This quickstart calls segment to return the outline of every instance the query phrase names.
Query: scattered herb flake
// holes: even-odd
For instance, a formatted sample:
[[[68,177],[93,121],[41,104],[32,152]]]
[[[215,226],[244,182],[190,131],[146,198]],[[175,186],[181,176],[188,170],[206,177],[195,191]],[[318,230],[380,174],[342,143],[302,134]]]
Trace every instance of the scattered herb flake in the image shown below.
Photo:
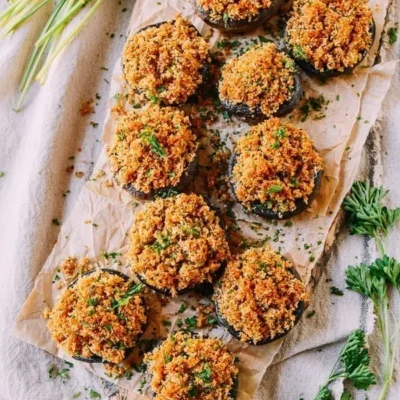
[[[340,296],[344,296],[342,295],[344,294],[342,290],[337,288],[338,287],[332,286],[330,288],[330,293],[334,295]]]

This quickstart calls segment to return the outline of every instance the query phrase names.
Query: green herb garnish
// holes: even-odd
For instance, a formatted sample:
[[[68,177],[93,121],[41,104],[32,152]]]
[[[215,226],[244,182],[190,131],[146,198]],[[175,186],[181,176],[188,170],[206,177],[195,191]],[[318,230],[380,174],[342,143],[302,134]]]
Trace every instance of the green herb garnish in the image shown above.
[[[381,257],[376,260],[369,265],[363,264],[348,267],[346,271],[346,282],[350,290],[357,292],[372,300],[379,330],[383,341],[384,356],[383,373],[383,387],[379,399],[382,400],[386,399],[392,380],[394,367],[399,344],[398,337],[391,341],[390,331],[400,333],[400,319],[394,317],[389,308],[389,301],[388,292],[391,285],[400,296],[400,263],[395,259],[388,256],[385,251],[384,241],[388,236],[389,232],[400,219],[400,208],[389,209],[381,203],[388,192],[382,186],[377,188],[373,187],[367,182],[355,182],[351,191],[345,199],[343,205],[348,212],[351,225],[350,234],[364,235],[374,238]]]
[[[199,378],[205,383],[211,383],[212,379],[212,371],[209,365],[210,364],[205,364],[202,370],[198,375]]]
[[[101,395],[97,392],[92,389],[90,389],[89,394],[89,398],[92,399],[100,399],[101,397]]]
[[[269,193],[277,193],[281,191],[282,191],[283,187],[279,185],[271,185],[267,191]]]
[[[115,309],[119,307],[127,305],[133,296],[140,293],[144,286],[142,283],[140,283],[136,285],[132,285],[131,287],[125,294],[122,298],[118,300],[114,300],[114,302],[112,305],[112,309]]]
[[[342,295],[344,294],[342,290],[337,288],[338,287],[332,286],[330,288],[330,293],[334,295],[340,296],[344,296]]]
[[[320,389],[314,400],[330,399],[332,398],[327,386],[333,381],[340,378],[346,379],[352,382],[357,389],[367,389],[372,385],[376,383],[374,374],[369,370],[370,358],[366,345],[364,331],[357,329],[350,334],[346,343],[341,351],[337,360],[326,382]],[[340,369],[336,366],[340,363]]]
[[[296,45],[295,47],[294,45],[293,51],[295,58],[303,60],[308,61],[308,59],[302,48],[300,46]]]
[[[158,141],[156,135],[149,129],[145,129],[141,131],[140,136],[141,138],[147,142],[150,146],[152,151],[161,157],[166,157],[166,153],[165,151]]]
[[[192,316],[185,319],[184,321],[186,325],[189,330],[192,330],[197,328],[197,318],[196,316]]]
[[[388,33],[389,43],[391,46],[397,41],[398,37],[398,25],[395,26],[388,29]]]

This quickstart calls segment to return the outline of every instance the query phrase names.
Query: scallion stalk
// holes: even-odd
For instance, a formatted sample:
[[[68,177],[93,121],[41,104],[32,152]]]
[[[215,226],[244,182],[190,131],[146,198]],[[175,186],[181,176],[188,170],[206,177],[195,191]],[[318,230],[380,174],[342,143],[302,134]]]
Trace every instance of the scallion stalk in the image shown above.
[[[103,0],[59,0],[55,7],[39,37],[32,52],[30,59],[21,79],[19,90],[21,93],[15,109],[16,111],[20,110],[29,89],[36,78],[40,84],[44,84],[48,72],[52,63],[59,54],[79,33],[90,18],[95,12],[101,4]],[[0,37],[3,37],[15,30],[37,13],[50,0],[11,0],[7,9],[0,13],[0,27],[4,27]],[[89,9],[82,19],[65,38],[61,38],[64,30],[75,16],[88,4]]]

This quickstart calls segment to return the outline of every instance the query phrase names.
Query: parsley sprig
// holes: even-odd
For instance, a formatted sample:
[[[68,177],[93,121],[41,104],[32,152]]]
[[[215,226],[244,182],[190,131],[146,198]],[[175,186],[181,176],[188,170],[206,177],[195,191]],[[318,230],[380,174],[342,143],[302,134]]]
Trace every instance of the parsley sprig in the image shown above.
[[[385,251],[384,240],[388,238],[389,232],[400,219],[400,208],[391,209],[383,205],[382,201],[389,192],[381,186],[377,188],[372,186],[367,182],[356,182],[353,186],[351,191],[344,201],[344,209],[348,211],[351,225],[350,234],[364,235],[375,239],[379,252],[381,256],[369,265],[363,264],[348,267],[346,271],[346,282],[349,290],[359,293],[372,301],[377,319],[378,328],[382,337],[384,350],[383,387],[379,400],[386,399],[392,380],[394,367],[400,338],[400,317],[397,321],[390,319],[389,299],[388,294],[390,286],[394,287],[400,296],[400,263],[395,259],[388,256]],[[391,331],[395,332],[394,340],[391,341]]]
[[[390,209],[383,205],[382,201],[389,191],[382,187],[376,188],[372,186],[367,182],[355,182],[350,193],[345,199],[343,203],[343,208],[349,212],[349,217],[351,225],[350,234],[365,235],[373,237],[376,241],[381,254],[384,255],[384,247],[382,242],[382,238],[387,238],[389,230],[400,220],[400,208]]]
[[[372,385],[376,383],[374,374],[369,370],[370,358],[366,345],[365,336],[363,331],[358,329],[350,333],[346,343],[342,349],[334,366],[327,380],[323,386],[321,386],[317,395],[314,400],[329,400],[333,398],[327,386],[334,380],[341,378],[351,381],[357,389],[367,389]]]

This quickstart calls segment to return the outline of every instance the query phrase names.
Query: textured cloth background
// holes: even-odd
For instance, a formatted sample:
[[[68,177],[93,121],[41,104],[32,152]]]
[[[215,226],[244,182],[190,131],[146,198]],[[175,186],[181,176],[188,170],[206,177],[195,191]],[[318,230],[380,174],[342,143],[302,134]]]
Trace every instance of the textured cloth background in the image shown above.
[[[59,228],[51,222],[55,218],[62,222],[71,210],[82,186],[89,177],[102,146],[97,140],[102,130],[108,86],[107,80],[123,46],[127,24],[133,2],[125,0],[106,0],[79,37],[56,61],[44,87],[32,91],[28,97],[25,109],[17,114],[11,109],[16,99],[16,88],[30,54],[30,50],[48,15],[49,8],[43,9],[37,17],[14,34],[0,42],[0,168],[5,174],[0,181],[0,400],[39,400],[72,399],[74,393],[82,392],[80,399],[88,397],[89,387],[101,393],[103,399],[110,398],[115,389],[110,387],[103,393],[101,381],[76,365],[70,372],[71,378],[63,382],[60,377],[50,381],[47,370],[50,364],[63,365],[59,360],[14,338],[11,333],[15,317],[32,288],[34,280],[56,241]],[[329,295],[329,286],[335,286],[344,289],[344,270],[347,265],[375,256],[372,246],[361,238],[351,238],[343,231],[314,296],[311,309],[317,312],[312,318],[304,320],[288,338],[274,365],[266,374],[258,398],[280,400],[312,399],[323,380],[327,376],[343,340],[353,328],[358,327],[367,308],[365,302],[358,296],[346,290],[343,297]],[[400,149],[399,124],[400,107],[398,101],[400,81],[398,74],[383,109],[380,133],[372,134],[368,144],[362,173],[371,175],[391,189],[390,201],[400,205],[400,188],[397,183],[399,164],[398,153]],[[95,101],[95,113],[82,117],[79,111],[83,104],[92,98],[96,100],[96,92],[103,98]],[[390,255],[400,257],[399,243],[400,233],[391,234]],[[73,164],[75,172],[83,171],[85,177],[80,179],[66,171]],[[390,400],[399,398],[400,389],[397,385],[397,391],[393,388]],[[377,391],[370,391],[369,399],[377,399]],[[374,367],[379,368],[380,359],[374,355]],[[0,0],[0,11],[6,7],[6,0]],[[359,392],[357,398],[364,399],[364,394]],[[93,127],[90,122],[99,123],[98,128]]]

